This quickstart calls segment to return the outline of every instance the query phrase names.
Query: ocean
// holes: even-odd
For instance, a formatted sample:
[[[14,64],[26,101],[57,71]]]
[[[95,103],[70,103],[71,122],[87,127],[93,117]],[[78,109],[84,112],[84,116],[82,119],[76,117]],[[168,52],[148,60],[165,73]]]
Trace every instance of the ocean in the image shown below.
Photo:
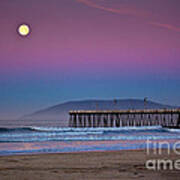
[[[154,142],[160,142],[165,141],[169,143],[171,147],[178,141],[180,141],[180,130],[167,129],[160,126],[129,127],[109,128],[82,128],[52,127],[31,126],[25,127],[0,128],[0,155],[28,154],[41,153],[73,152],[96,151],[113,151],[118,150],[141,149],[146,149],[147,145],[147,140]],[[149,146],[153,149],[153,142]],[[166,145],[163,146],[166,148]]]

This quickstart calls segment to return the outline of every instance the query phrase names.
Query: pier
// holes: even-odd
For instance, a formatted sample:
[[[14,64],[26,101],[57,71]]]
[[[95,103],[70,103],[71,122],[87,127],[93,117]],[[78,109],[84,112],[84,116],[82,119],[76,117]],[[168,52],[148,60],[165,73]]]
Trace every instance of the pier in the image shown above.
[[[146,109],[142,110],[91,110],[86,110],[70,111],[69,114],[70,117],[69,122],[69,127],[79,128],[94,127],[114,127],[135,126],[155,126],[159,125],[165,127],[176,128],[180,128],[180,109],[159,109],[157,110]]]

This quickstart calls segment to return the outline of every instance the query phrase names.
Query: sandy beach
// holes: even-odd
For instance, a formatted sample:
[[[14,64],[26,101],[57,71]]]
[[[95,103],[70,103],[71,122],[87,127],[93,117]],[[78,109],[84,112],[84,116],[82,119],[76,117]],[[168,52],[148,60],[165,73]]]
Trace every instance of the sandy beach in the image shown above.
[[[79,179],[86,180],[84,179],[98,180],[105,179],[110,180],[123,179],[121,180],[130,179],[159,179],[179,179],[179,175],[180,171],[176,170],[159,170],[161,171],[148,170],[145,166],[146,160],[153,159],[167,159],[176,160],[180,157],[177,155],[172,153],[168,156],[166,152],[162,154],[164,155],[158,156],[151,153],[148,157],[145,150],[125,150],[127,151],[104,152],[88,152],[74,153],[52,154],[21,155],[11,156],[0,156],[0,179],[5,180],[13,179],[14,180],[42,180],[62,180],[81,180]]]

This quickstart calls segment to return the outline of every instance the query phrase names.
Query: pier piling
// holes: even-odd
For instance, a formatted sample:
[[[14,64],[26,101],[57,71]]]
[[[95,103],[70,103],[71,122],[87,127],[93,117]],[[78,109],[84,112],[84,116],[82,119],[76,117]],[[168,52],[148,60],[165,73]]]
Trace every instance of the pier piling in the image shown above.
[[[69,114],[70,115],[69,122],[69,127],[74,127],[74,128],[78,127],[82,128],[91,127],[95,128],[98,127],[113,127],[134,126],[150,126],[159,125],[169,127],[179,127],[180,129],[180,109],[169,109],[151,110],[146,109],[142,110],[116,110],[108,111],[110,110],[104,111],[89,111],[85,110],[77,111],[70,111]]]

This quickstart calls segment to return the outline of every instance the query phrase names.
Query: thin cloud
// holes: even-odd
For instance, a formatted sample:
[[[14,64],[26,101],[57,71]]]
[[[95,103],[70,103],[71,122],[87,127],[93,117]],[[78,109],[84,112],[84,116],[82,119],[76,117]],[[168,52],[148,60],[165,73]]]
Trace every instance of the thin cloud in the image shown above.
[[[89,0],[76,0],[77,2],[87,5],[87,6],[99,9],[113,13],[117,14],[126,15],[144,16],[147,16],[148,13],[146,12],[141,12],[141,11],[136,9],[136,8],[127,7],[123,7],[118,9],[106,7],[95,3]]]
[[[163,24],[156,22],[150,22],[149,24],[153,25],[154,26],[166,29],[178,32],[180,32],[180,28],[177,27],[169,24]]]
[[[76,0],[76,1],[85,5],[91,7],[103,10],[109,12],[117,14],[126,15],[137,16],[141,16],[143,17],[152,15],[150,13],[143,11],[138,10],[140,9],[128,7],[123,7],[118,9],[106,7],[98,4],[94,2],[91,0]],[[164,29],[173,31],[177,32],[180,32],[180,28],[177,27],[169,24],[164,24],[157,22],[147,22],[147,23],[156,27],[164,28]]]

